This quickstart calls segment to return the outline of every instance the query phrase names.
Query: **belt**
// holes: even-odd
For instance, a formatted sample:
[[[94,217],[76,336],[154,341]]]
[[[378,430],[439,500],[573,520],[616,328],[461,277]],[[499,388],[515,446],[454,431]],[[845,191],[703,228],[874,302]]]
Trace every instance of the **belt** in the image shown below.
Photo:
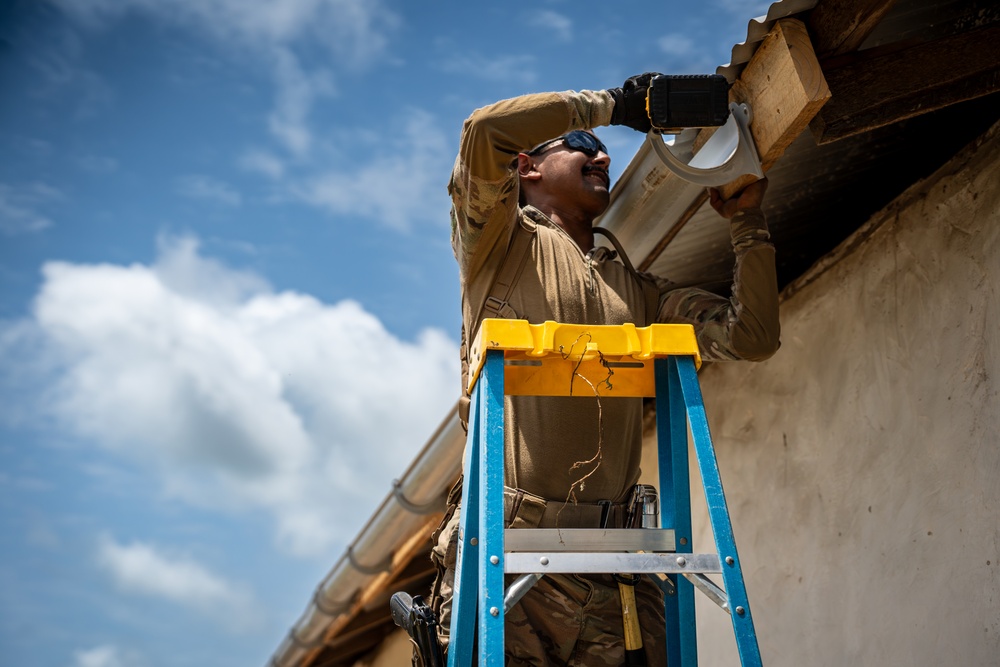
[[[520,489],[504,487],[504,512],[505,526],[511,528],[620,528],[625,526],[627,510],[627,503],[600,502],[596,503],[568,503],[549,501]]]

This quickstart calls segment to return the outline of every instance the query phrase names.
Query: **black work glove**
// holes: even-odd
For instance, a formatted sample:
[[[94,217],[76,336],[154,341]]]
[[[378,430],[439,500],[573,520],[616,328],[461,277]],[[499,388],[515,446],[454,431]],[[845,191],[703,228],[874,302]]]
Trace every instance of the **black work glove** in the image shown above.
[[[649,132],[652,128],[646,107],[647,101],[647,94],[651,79],[660,74],[647,72],[627,79],[621,88],[613,88],[606,91],[614,98],[615,104],[610,124],[615,125],[623,125],[644,133]]]

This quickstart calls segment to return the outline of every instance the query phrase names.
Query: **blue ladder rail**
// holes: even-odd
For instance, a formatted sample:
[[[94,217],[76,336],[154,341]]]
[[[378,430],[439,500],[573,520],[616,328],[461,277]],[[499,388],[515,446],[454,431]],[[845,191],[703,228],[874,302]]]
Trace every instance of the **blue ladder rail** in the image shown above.
[[[500,667],[504,662],[504,585],[505,563],[503,502],[504,477],[504,400],[505,354],[503,349],[487,349],[473,390],[464,471],[459,540],[448,657],[448,667],[471,666],[477,636],[479,667]],[[701,589],[715,589],[716,600],[730,615],[742,667],[760,667],[761,659],[739,558],[697,376],[696,358],[684,355],[671,355],[653,359],[657,419],[661,525],[674,531],[676,562],[686,561],[679,555],[693,553],[688,451],[688,426],[703,484],[716,548],[718,568],[701,571],[721,572],[725,592],[701,574]],[[694,585],[699,576],[675,566],[664,568],[676,594],[665,595],[667,657],[670,667],[697,667]]]

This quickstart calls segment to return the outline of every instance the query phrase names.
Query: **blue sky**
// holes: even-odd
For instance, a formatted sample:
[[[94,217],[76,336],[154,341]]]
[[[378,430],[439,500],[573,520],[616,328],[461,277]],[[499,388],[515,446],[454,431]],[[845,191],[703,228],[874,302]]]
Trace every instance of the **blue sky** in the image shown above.
[[[709,0],[699,3],[597,2],[411,3],[365,0],[8,0],[0,8],[0,490],[0,654],[4,663],[66,667],[146,667],[264,664],[300,614],[314,589],[457,398],[458,283],[449,241],[446,185],[462,121],[475,107],[530,91],[613,87],[640,71],[712,72],[768,3],[749,0]],[[619,176],[642,140],[627,128],[598,131],[612,151],[612,177]]]

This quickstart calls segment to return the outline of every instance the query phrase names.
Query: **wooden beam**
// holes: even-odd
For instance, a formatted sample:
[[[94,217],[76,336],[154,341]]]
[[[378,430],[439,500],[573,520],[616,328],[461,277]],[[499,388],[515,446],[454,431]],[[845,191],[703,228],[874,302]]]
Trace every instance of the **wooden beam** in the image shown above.
[[[875,27],[895,4],[896,0],[823,0],[811,13],[808,19],[808,27],[817,57],[821,60],[857,50]]]
[[[805,24],[792,18],[779,21],[765,38],[731,89],[731,101],[748,103],[754,112],[750,127],[764,170],[768,169],[779,159],[786,149],[804,130],[830,97],[831,93],[814,51]],[[727,198],[755,179],[749,175],[720,188],[722,195]]]
[[[889,52],[879,49],[861,52],[826,70],[826,77],[834,97],[810,125],[818,144],[828,143],[1000,90],[1000,23],[988,27]]]

